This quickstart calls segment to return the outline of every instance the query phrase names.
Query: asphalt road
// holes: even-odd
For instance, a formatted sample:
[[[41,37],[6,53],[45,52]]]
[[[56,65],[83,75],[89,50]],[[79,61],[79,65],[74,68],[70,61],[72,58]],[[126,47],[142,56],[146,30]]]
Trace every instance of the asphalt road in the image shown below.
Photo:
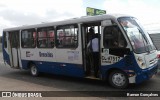
[[[16,69],[13,69],[8,66],[5,66],[3,62],[2,55],[2,53],[0,53],[0,91],[134,91],[160,91],[160,72],[153,78],[138,85],[132,84],[126,89],[116,89],[110,86],[105,82],[97,80],[93,80],[76,78],[71,77],[59,76],[51,74],[41,74],[40,77],[32,77],[29,72],[29,71],[20,70]],[[127,98],[121,97],[115,98],[117,97],[91,97],[91,95],[86,93],[87,97],[53,97],[57,100],[81,100],[113,100],[117,99],[121,100],[126,99],[133,99],[132,97]],[[137,97],[137,99],[144,99],[146,98],[141,98]],[[23,99],[21,98],[16,98],[15,100],[19,99]],[[54,98],[47,98],[52,100]],[[36,98],[32,98],[30,99],[34,99]],[[155,98],[153,99],[157,99],[159,98]],[[24,98],[27,99],[29,98]],[[43,98],[38,98],[41,99]]]

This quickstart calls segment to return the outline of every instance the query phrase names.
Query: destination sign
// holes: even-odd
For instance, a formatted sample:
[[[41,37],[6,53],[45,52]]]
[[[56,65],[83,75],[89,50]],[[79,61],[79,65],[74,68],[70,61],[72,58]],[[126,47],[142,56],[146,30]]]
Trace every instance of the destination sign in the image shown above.
[[[106,14],[106,10],[97,9],[88,7],[86,9],[87,16],[91,16],[98,15]]]

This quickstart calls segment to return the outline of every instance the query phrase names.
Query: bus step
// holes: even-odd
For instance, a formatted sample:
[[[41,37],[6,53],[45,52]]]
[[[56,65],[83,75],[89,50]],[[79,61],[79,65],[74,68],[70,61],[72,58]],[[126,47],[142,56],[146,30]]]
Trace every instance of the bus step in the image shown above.
[[[100,78],[93,76],[86,76],[85,78],[89,79],[93,79],[100,80]]]

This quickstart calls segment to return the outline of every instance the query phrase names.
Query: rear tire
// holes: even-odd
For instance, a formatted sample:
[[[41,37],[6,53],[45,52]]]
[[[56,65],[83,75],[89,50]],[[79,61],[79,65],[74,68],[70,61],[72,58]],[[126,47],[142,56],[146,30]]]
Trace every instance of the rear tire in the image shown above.
[[[114,70],[116,71],[111,72],[109,76],[109,81],[110,85],[111,85],[116,88],[126,88],[128,86],[129,82],[127,75],[123,72],[118,70]]]
[[[30,67],[30,71],[31,75],[36,77],[37,75],[38,77],[39,73],[36,65],[35,64],[31,64]]]

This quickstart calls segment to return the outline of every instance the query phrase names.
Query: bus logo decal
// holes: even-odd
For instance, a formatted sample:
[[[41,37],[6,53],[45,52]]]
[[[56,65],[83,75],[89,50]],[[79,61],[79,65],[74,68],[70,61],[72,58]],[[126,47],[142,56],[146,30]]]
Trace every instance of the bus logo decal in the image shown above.
[[[30,57],[34,55],[29,52],[31,51],[26,51],[26,57]]]

